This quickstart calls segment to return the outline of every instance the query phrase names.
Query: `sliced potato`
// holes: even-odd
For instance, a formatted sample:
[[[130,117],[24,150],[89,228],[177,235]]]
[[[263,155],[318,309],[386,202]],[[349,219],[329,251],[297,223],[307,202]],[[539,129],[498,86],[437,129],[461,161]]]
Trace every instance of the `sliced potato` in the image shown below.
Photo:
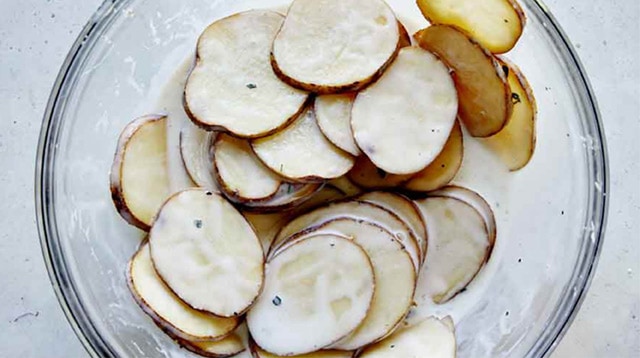
[[[456,358],[456,342],[454,330],[445,322],[433,317],[431,317],[414,326],[403,328],[386,339],[376,344],[366,348],[359,357],[366,358],[397,358],[401,357],[424,358]]]
[[[322,0],[316,1],[294,0],[289,9],[285,20],[273,43],[272,56],[272,64],[275,71],[281,79],[294,86],[313,92],[325,94],[359,90],[376,79],[395,57],[399,45],[400,33],[394,13],[383,0]]]
[[[346,94],[337,94],[320,96],[315,99],[314,108],[318,125],[320,129],[330,142],[339,148],[355,156],[362,154],[355,142],[351,128],[351,110],[355,96],[354,92]]]
[[[128,124],[120,135],[110,174],[110,187],[113,202],[120,215],[129,223],[145,231],[149,230],[154,217],[170,191],[170,186],[167,167],[166,117],[159,115],[149,115],[137,119]]]
[[[191,341],[216,340],[223,338],[235,329],[239,323],[238,318],[221,318],[195,310],[184,303],[167,287],[156,272],[152,262],[148,243],[144,243],[130,261],[127,272],[128,284],[134,298],[146,314],[152,317],[157,324],[174,336]]]
[[[483,143],[494,151],[511,171],[516,171],[526,166],[533,155],[535,149],[536,139],[536,134],[535,127],[537,111],[535,98],[533,92],[526,79],[518,67],[501,58],[500,62],[508,75],[508,82],[512,92],[511,97],[513,105],[513,111],[509,120],[503,129],[496,134],[484,140]]]
[[[446,197],[431,197],[416,202],[429,225],[429,248],[425,265],[419,279],[417,296],[430,296],[435,303],[440,304],[447,302],[468,285],[478,273],[488,258],[493,246],[482,217],[473,207],[460,200]]]
[[[354,196],[362,193],[363,189],[357,185],[346,176],[341,176],[341,177],[328,181],[328,185],[334,186],[336,188],[340,190],[347,196]]]
[[[398,187],[412,178],[413,174],[398,175],[389,173],[379,168],[366,156],[362,155],[356,159],[354,166],[347,175],[348,178],[359,186],[368,189],[385,189]]]
[[[229,357],[244,358],[251,358],[248,346],[248,332],[245,324],[243,323],[233,332],[220,340],[212,341],[190,341],[174,335],[172,332],[159,325],[160,328],[181,347],[198,355],[211,358],[225,358]]]
[[[374,275],[370,260],[365,251],[351,240],[332,235],[320,235],[300,241],[284,250],[270,260],[267,266],[264,291],[247,315],[247,323],[252,337],[261,348],[276,355],[286,356],[313,352],[325,347],[342,338],[357,328],[364,319],[370,307],[374,291]]]
[[[345,202],[335,203],[322,207],[300,216],[294,219],[282,228],[273,241],[272,246],[269,252],[269,256],[281,247],[286,240],[295,234],[312,227],[329,221],[336,218],[351,218],[366,221],[380,226],[393,234],[395,238],[401,242],[411,257],[414,264],[414,269],[418,272],[421,264],[420,251],[417,241],[408,227],[397,215],[375,204],[357,201],[347,201]]]
[[[463,33],[454,27],[445,25],[433,25],[420,31],[414,35],[420,46],[436,54],[452,69],[459,100],[459,116],[471,135],[475,137],[487,137],[497,133],[503,128],[510,116],[512,111],[511,92],[505,75],[501,67],[492,55],[485,49],[470,39]]]
[[[322,189],[316,193],[303,203],[295,207],[291,212],[292,215],[299,215],[307,212],[311,210],[327,204],[333,202],[343,199],[347,196],[343,191],[331,185],[324,185]]]
[[[318,127],[312,107],[308,107],[296,121],[283,130],[273,135],[253,141],[252,146],[255,153],[265,165],[275,172],[291,180],[308,182],[320,181],[340,177],[350,170],[354,163],[352,156],[336,147],[327,140]]]
[[[397,58],[381,78],[375,83],[358,94],[352,108],[351,125],[356,142],[360,148],[378,168],[392,174],[411,174],[419,172],[432,162],[441,151],[455,122],[458,105],[456,89],[447,67],[429,52],[417,47],[406,47],[400,50]]]
[[[291,358],[352,358],[355,353],[347,351],[331,350],[322,350],[301,355],[289,356]],[[260,348],[255,342],[251,341],[250,344],[251,351],[253,355],[253,358],[281,358],[282,356],[275,355],[268,352]]]
[[[379,206],[393,213],[406,223],[412,234],[416,238],[423,262],[425,258],[428,246],[428,238],[426,224],[419,210],[414,202],[403,195],[386,192],[369,192],[358,197],[357,200],[371,203]]]
[[[269,213],[256,213],[245,211],[243,215],[251,225],[253,228],[262,245],[264,253],[268,251],[276,235],[281,228],[289,220],[290,216],[288,213],[279,212]]]
[[[457,120],[456,123],[443,149],[433,162],[424,169],[415,175],[407,182],[402,187],[417,192],[426,192],[438,189],[446,185],[451,182],[459,170],[462,164],[464,154],[463,139],[463,135],[460,124]]]
[[[250,145],[247,141],[224,134],[217,135],[214,145],[214,158],[215,172],[221,189],[227,197],[241,203],[249,201],[264,200],[273,197],[283,183],[283,178],[278,175],[265,166],[256,156],[253,152]]]
[[[259,213],[269,213],[295,209],[297,206],[302,204],[311,199],[322,187],[322,183],[315,183],[303,184],[289,183],[285,182],[280,187],[278,191],[273,197],[266,200],[249,202],[242,203],[242,207],[247,210]]]
[[[485,0],[481,1],[471,0],[417,0],[418,6],[427,20],[433,24],[444,24],[456,26],[468,33],[471,37],[493,53],[505,53],[513,48],[522,34],[526,19],[524,13],[515,0]]]
[[[182,191],[168,199],[161,209],[149,235],[151,255],[155,267],[159,275],[171,290],[191,307],[223,317],[233,317],[241,315],[253,304],[261,290],[263,281],[264,254],[260,242],[251,226],[239,212],[220,195],[199,189]]]
[[[375,281],[375,288],[371,306],[365,319],[357,329],[346,337],[331,345],[332,348],[344,350],[354,350],[379,340],[389,334],[392,330],[406,315],[412,303],[417,278],[411,258],[400,243],[392,234],[380,226],[371,223],[350,218],[338,218],[322,224],[309,230],[306,235],[332,234],[343,236],[353,240],[363,248],[372,262]]]
[[[218,186],[213,175],[213,160],[211,151],[215,135],[214,133],[206,131],[193,124],[189,123],[182,128],[180,135],[180,151],[183,162],[186,169],[193,182],[194,182],[200,187],[217,191]]]
[[[294,88],[279,80],[272,70],[270,62],[270,53],[273,40],[283,21],[283,16],[277,12],[262,10],[253,10],[233,15],[217,21],[208,26],[199,38],[197,48],[197,62],[187,81],[184,97],[186,111],[195,123],[207,129],[228,131],[239,137],[254,138],[267,135],[285,126],[297,117],[304,107],[309,93]]]
[[[489,233],[489,239],[492,246],[495,242],[497,233],[497,226],[493,210],[486,200],[478,193],[470,189],[458,186],[452,185],[430,193],[429,196],[436,197],[447,197],[457,199],[462,201],[473,207],[481,216]]]

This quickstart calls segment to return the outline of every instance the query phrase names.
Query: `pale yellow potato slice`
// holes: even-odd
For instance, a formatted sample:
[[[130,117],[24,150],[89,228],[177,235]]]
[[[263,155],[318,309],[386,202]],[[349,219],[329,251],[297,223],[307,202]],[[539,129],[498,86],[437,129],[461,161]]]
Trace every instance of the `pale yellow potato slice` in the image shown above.
[[[424,261],[427,252],[428,244],[428,238],[426,224],[419,210],[413,201],[402,195],[394,193],[377,191],[379,192],[369,192],[358,197],[357,200],[371,203],[379,206],[393,213],[403,220],[417,241],[421,259]]]
[[[358,186],[369,189],[387,189],[399,187],[404,183],[412,178],[413,174],[409,174],[401,175],[388,173],[382,169],[378,168],[367,156],[363,155],[357,158],[353,168],[347,173],[347,177]]]
[[[513,48],[522,34],[526,19],[523,11],[515,0],[417,0],[418,6],[427,20],[434,24],[441,24],[454,25],[465,31],[472,38],[493,53],[505,53]]]
[[[284,212],[264,213],[257,213],[245,211],[244,210],[243,215],[252,226],[262,245],[264,253],[268,251],[276,235],[281,228],[289,219],[289,214]]]
[[[220,195],[199,189],[193,189],[178,193],[168,199],[161,209],[149,235],[149,240],[152,260],[159,275],[171,290],[191,307],[223,317],[236,317],[247,311],[256,299],[262,288],[264,256],[260,242],[249,223],[235,208]]]
[[[354,358],[354,352],[347,351],[333,350],[321,350],[318,351],[300,355],[288,356],[288,358]],[[264,350],[252,341],[250,341],[250,348],[254,358],[281,358],[282,356],[275,355]]]
[[[334,146],[322,133],[317,125],[313,108],[309,107],[288,127],[273,135],[252,141],[253,150],[263,163],[272,170],[286,178],[297,181],[311,182],[340,177],[350,170],[354,163],[354,157]]]
[[[273,196],[265,200],[247,201],[239,203],[244,209],[258,213],[269,213],[288,210],[291,210],[311,199],[322,187],[322,183],[311,183],[305,184],[284,182]]]
[[[238,318],[221,318],[195,310],[184,303],[167,287],[156,272],[152,262],[148,243],[144,243],[132,258],[129,263],[127,274],[129,288],[134,298],[146,314],[152,317],[157,324],[174,336],[191,341],[216,340],[226,336],[238,326],[239,322]]]
[[[314,108],[318,125],[323,134],[337,147],[355,156],[362,154],[355,142],[351,128],[351,110],[355,96],[354,92],[345,94],[337,94],[320,96],[315,99]]]
[[[394,58],[399,47],[400,36],[398,22],[389,6],[383,0],[293,0],[283,24],[273,43],[272,56],[272,64],[275,71],[284,81],[294,86],[313,92],[325,94],[359,90],[376,79]]]
[[[243,202],[268,199],[274,196],[283,183],[283,178],[268,168],[255,156],[248,141],[225,134],[218,134],[214,144],[214,162],[217,179],[221,189],[227,197],[233,198],[234,201]]]
[[[404,249],[401,243],[394,238],[392,234],[380,226],[365,221],[361,221],[351,218],[337,218],[308,230],[305,235],[332,234],[349,238],[353,240],[363,248],[371,260],[375,279],[375,289],[371,305],[366,317],[359,327],[346,337],[331,345],[331,348],[346,350],[355,350],[379,340],[388,335],[393,329],[406,315],[412,303],[417,278],[411,258]],[[284,246],[281,250],[287,250]]]
[[[209,341],[192,341],[186,340],[174,335],[171,331],[165,330],[160,324],[159,326],[164,332],[183,348],[200,356],[211,358],[226,358],[230,357],[241,358],[251,358],[249,351],[249,339],[246,324],[243,323],[233,332],[219,340]]]
[[[441,188],[442,189],[429,193],[429,196],[434,197],[445,197],[457,199],[462,201],[473,207],[481,216],[489,233],[489,239],[492,246],[495,242],[497,234],[497,226],[494,213],[488,202],[478,193],[468,188],[452,185]]]
[[[418,47],[406,47],[400,50],[397,58],[381,78],[375,83],[358,94],[352,108],[351,125],[356,142],[360,148],[378,168],[392,174],[411,174],[419,172],[432,162],[441,151],[455,122],[458,103],[456,88],[447,68],[436,56]]]
[[[430,317],[414,326],[403,328],[398,331],[386,339],[365,349],[359,357],[366,358],[398,358],[402,357],[421,358],[456,358],[456,341],[454,329],[449,327],[449,322],[445,321],[451,319],[439,320],[433,317]]]
[[[503,128],[511,114],[512,109],[511,92],[503,70],[491,53],[469,38],[462,32],[454,27],[446,25],[433,25],[418,32],[414,36],[421,47],[433,52],[452,69],[452,73],[458,93],[459,103],[458,115],[471,135],[475,137],[487,137],[497,133]]]
[[[308,93],[294,88],[279,80],[272,70],[270,62],[270,50],[275,36],[283,21],[283,16],[276,12],[264,10],[254,10],[236,14],[217,21],[208,26],[199,38],[197,46],[197,62],[187,81],[185,89],[185,108],[192,120],[202,127],[210,129],[228,131],[239,137],[254,138],[270,134],[290,123],[303,109],[308,97]]]
[[[535,128],[537,111],[536,102],[533,92],[525,77],[517,66],[501,58],[500,62],[508,74],[508,82],[512,92],[511,97],[513,105],[513,111],[510,118],[504,128],[495,135],[485,139],[483,143],[493,150],[511,171],[516,171],[526,166],[532,157],[535,149],[536,139],[536,132]]]
[[[417,296],[430,296],[435,303],[440,304],[447,302],[468,285],[481,269],[488,258],[493,246],[483,219],[479,212],[468,204],[457,199],[445,197],[432,197],[416,201],[425,219],[428,223],[429,245],[427,256],[423,270],[420,275]]]
[[[279,232],[273,242],[269,252],[269,257],[285,243],[293,235],[336,218],[341,218],[343,217],[366,221],[380,226],[392,233],[397,240],[401,242],[410,256],[413,262],[415,271],[419,272],[421,262],[420,249],[417,240],[408,227],[396,214],[375,204],[354,200],[327,205],[297,217],[285,225]]]
[[[332,235],[321,235],[302,240],[284,250],[270,260],[266,269],[264,290],[254,306],[247,314],[247,324],[252,337],[261,348],[274,354],[286,356],[313,352],[323,348],[344,337],[356,329],[365,318],[371,304],[375,287],[373,270],[370,259],[362,248],[351,240]]]
[[[166,117],[161,115],[149,115],[137,119],[128,124],[120,135],[110,174],[110,188],[113,202],[120,215],[129,223],[145,231],[149,230],[155,216],[165,199],[170,194],[170,186],[167,167]]]
[[[340,190],[348,197],[357,195],[362,193],[363,189],[357,185],[345,175],[335,179],[328,181],[328,185],[333,186]]]
[[[462,164],[464,154],[463,139],[463,133],[460,125],[457,121],[443,149],[433,162],[423,170],[416,174],[407,182],[402,187],[417,192],[426,192],[439,189],[451,182],[458,172]]]
[[[213,160],[211,151],[214,140],[216,136],[215,133],[204,130],[191,123],[187,123],[182,129],[180,133],[180,151],[182,160],[187,171],[192,181],[200,187],[218,191],[218,186],[213,175]]]

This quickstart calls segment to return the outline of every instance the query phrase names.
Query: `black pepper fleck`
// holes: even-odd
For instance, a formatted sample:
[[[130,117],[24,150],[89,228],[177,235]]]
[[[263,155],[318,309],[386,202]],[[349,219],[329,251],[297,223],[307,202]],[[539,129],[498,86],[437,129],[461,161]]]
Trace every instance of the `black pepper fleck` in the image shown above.
[[[194,220],[194,223],[195,227],[199,229],[202,228],[202,220],[198,219]]]
[[[509,311],[506,311],[505,314],[505,316],[509,316]]]
[[[207,196],[211,196],[212,194],[213,193],[209,191],[207,192],[206,193]]]
[[[505,77],[508,77],[509,73],[509,67],[505,65],[502,66],[502,67],[504,74],[505,72]]]
[[[281,298],[279,296],[275,296],[272,301],[272,303],[276,306],[280,306],[282,302]]]
[[[521,263],[522,261],[522,260],[520,257],[518,260],[518,263]]]
[[[249,89],[254,89],[258,87],[255,84],[251,83],[250,83],[245,86]]]
[[[565,212],[563,211],[561,211],[561,215],[564,215]]]
[[[395,345],[391,344],[393,345],[390,345],[390,348],[395,348]]]
[[[520,96],[516,93],[512,93],[512,103],[515,104],[521,103],[521,101]]]

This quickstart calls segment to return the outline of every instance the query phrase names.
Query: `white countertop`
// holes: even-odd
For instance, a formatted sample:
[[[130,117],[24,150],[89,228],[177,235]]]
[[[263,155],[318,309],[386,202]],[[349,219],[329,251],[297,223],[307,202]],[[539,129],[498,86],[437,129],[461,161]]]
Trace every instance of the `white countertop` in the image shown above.
[[[76,35],[99,4],[99,0],[24,0],[18,1],[0,0],[0,106],[3,114],[0,120],[0,214],[2,224],[0,246],[0,357],[83,357],[87,355],[65,319],[51,287],[41,254],[34,214],[33,183],[36,146],[42,117],[50,89],[65,56]],[[640,212],[640,60],[640,2],[636,0],[547,0],[548,5],[570,37],[586,68],[600,105],[609,147],[611,178],[609,221],[604,246],[595,277],[583,306],[567,335],[554,353],[554,357],[640,357]]]

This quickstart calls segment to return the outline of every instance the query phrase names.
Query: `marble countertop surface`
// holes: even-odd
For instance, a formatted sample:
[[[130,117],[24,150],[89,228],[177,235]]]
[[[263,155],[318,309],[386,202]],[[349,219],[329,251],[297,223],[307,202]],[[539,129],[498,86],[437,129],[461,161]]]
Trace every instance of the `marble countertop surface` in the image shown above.
[[[99,4],[99,0],[0,0],[0,137],[0,288],[0,357],[88,357],[66,320],[51,287],[41,253],[36,225],[33,193],[34,161],[41,120],[50,89],[66,54],[79,31]],[[640,206],[640,60],[640,2],[636,0],[547,0],[548,6],[555,15],[572,41],[588,73],[601,109],[609,148],[611,180],[609,220],[603,249],[596,274],[584,303],[573,324],[553,355],[557,357],[640,357]]]

